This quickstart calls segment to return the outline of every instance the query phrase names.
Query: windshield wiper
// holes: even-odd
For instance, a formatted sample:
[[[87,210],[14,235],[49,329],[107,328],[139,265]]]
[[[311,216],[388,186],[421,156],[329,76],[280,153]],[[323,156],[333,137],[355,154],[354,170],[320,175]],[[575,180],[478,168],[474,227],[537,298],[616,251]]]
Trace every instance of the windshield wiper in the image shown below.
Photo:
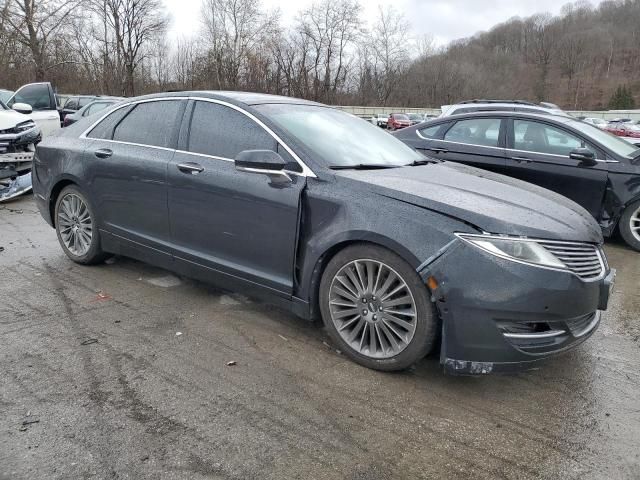
[[[355,165],[332,165],[328,167],[332,170],[347,170],[351,169],[356,170],[367,170],[382,169],[397,168],[401,165],[383,164],[357,164]]]
[[[436,163],[442,163],[442,160],[431,158],[423,158],[425,159],[421,159],[415,160],[411,163],[404,165],[407,166],[418,166]]]

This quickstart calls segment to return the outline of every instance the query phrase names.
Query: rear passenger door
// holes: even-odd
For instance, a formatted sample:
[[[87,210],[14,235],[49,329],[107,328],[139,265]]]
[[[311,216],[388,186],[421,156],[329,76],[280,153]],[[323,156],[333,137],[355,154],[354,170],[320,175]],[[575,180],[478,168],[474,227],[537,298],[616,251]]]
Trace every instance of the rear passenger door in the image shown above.
[[[512,119],[509,126],[507,167],[509,175],[554,191],[571,199],[589,211],[596,220],[600,220],[608,173],[607,165],[604,153],[584,139],[575,134],[556,125],[542,121],[526,119]],[[599,161],[595,166],[587,166],[578,160],[574,160],[569,157],[570,152],[578,148],[587,148],[593,151]]]
[[[445,160],[453,161],[500,173],[503,173],[506,163],[504,145],[504,121],[496,117],[476,117],[468,119],[461,119],[450,125],[448,129],[442,133],[442,138],[429,142],[429,154]]]
[[[186,105],[186,100],[174,99],[165,99],[142,102],[118,109],[108,115],[86,135],[92,141],[85,152],[87,174],[90,184],[90,191],[102,228],[113,234],[141,245],[167,251],[169,239],[169,228],[167,202],[167,167],[174,154],[178,136],[181,116]]]

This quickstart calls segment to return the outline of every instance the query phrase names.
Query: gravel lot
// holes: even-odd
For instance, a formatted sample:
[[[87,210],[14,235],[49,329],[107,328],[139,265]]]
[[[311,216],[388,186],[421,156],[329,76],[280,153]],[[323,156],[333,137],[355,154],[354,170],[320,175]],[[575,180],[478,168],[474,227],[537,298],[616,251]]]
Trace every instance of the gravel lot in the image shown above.
[[[576,350],[554,359],[538,371],[513,376],[457,377],[444,376],[435,357],[427,358],[406,374],[384,374],[358,367],[330,347],[321,326],[304,322],[284,311],[120,257],[96,267],[78,267],[64,256],[53,231],[42,221],[30,196],[0,207],[0,367],[0,479],[152,478],[289,479],[496,478],[640,479],[640,256],[614,240],[607,247],[610,263],[618,269],[618,283],[609,311],[596,335]]]

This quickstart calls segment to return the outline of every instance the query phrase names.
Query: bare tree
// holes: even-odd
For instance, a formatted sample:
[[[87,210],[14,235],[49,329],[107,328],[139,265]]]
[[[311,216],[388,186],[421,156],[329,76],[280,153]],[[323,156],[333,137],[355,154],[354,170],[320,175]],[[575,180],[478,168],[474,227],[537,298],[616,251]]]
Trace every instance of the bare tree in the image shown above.
[[[17,40],[29,49],[34,65],[36,82],[44,80],[48,62],[47,51],[52,36],[58,32],[63,24],[71,15],[78,4],[78,0],[8,0],[3,17],[6,23],[12,27],[12,31],[16,36]]]

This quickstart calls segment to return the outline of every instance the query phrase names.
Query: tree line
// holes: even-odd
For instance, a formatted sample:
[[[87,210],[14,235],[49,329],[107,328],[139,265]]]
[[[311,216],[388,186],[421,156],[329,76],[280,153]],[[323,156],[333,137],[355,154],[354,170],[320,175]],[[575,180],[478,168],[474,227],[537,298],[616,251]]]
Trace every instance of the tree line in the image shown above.
[[[512,98],[554,102],[569,109],[600,109],[624,98],[627,102],[640,92],[640,0],[607,0],[594,7],[587,0],[566,4],[558,16],[541,13],[527,18],[514,18],[482,33],[437,48],[429,36],[411,37],[407,19],[392,6],[380,7],[374,20],[368,24],[362,21],[362,0],[317,0],[300,10],[291,24],[285,27],[278,10],[266,10],[259,0],[203,0],[197,35],[168,40],[170,18],[161,0],[0,0],[0,88],[14,88],[31,81],[51,81],[60,93],[91,93],[129,96],[160,91],[188,89],[224,89],[257,91],[298,97],[334,104],[419,107],[438,106],[472,98]]]

